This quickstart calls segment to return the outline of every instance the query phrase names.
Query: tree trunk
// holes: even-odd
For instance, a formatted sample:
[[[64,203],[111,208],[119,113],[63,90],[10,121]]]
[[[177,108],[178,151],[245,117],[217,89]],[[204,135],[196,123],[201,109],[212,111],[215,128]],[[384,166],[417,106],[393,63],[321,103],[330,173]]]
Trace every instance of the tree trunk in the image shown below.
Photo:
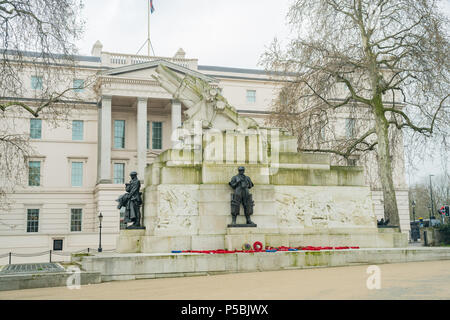
[[[381,97],[380,95],[374,99],[374,104],[375,124],[378,146],[377,150],[378,152],[378,159],[377,157],[379,175],[382,187],[384,202],[384,219],[389,221],[389,225],[400,226],[398,210],[394,186],[393,182],[390,149],[388,131],[389,125],[383,111],[383,107]]]

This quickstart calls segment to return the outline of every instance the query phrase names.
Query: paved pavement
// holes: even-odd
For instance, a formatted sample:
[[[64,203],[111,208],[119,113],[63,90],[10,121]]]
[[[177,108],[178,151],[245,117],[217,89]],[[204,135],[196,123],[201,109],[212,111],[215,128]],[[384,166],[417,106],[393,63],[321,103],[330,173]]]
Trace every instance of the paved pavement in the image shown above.
[[[208,276],[156,279],[129,281],[120,281],[83,286],[78,290],[71,290],[65,287],[21,290],[13,291],[0,291],[0,300],[7,299],[158,299],[176,300],[181,299],[207,300],[212,299],[288,299],[446,299],[450,299],[450,260],[378,265],[380,273],[380,289],[367,289],[367,282],[369,277],[375,277],[374,273],[367,273],[368,266],[356,266],[265,272],[231,274]]]

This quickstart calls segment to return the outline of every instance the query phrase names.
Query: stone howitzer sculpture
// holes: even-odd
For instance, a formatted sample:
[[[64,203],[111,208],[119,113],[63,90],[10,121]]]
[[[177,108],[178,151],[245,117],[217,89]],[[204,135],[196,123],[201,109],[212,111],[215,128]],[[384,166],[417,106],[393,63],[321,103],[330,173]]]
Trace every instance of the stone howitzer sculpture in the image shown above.
[[[186,119],[183,124],[183,128],[192,129],[196,121],[201,122],[202,128],[231,129],[244,130],[252,128],[258,128],[258,125],[254,119],[240,116],[234,107],[233,108],[222,95],[219,88],[203,80],[187,74],[182,77],[162,64],[157,67],[156,71],[158,75],[153,77],[159,82],[162,87],[172,94],[174,98],[182,102],[188,109],[184,112]],[[225,124],[223,120],[220,124],[218,118],[224,118],[231,123]]]

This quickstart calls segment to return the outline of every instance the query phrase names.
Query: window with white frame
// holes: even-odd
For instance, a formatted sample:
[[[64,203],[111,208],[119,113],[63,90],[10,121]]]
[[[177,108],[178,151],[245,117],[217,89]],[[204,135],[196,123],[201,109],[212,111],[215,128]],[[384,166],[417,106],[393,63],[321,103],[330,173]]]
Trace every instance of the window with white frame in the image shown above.
[[[162,122],[152,122],[152,149],[162,149]]]
[[[61,239],[53,239],[53,251],[63,251],[63,241],[65,240]]]
[[[255,103],[256,101],[256,90],[247,90],[246,93],[246,97],[247,103]]]
[[[42,121],[41,119],[31,118],[30,121],[30,138],[33,139],[41,139],[42,137]]]
[[[326,123],[322,122],[320,122],[319,125],[319,141],[325,141],[326,139]]]
[[[82,230],[82,209],[80,208],[72,208],[71,211],[71,232],[81,232]]]
[[[120,210],[120,221],[119,228],[122,230],[127,228],[127,224],[124,220],[124,214],[123,210]]]
[[[83,92],[84,88],[84,80],[82,79],[74,79],[73,82],[73,88],[75,92]]]
[[[43,86],[43,80],[42,76],[32,76],[31,79],[31,88],[34,90],[42,90]]]
[[[81,187],[83,184],[83,162],[72,162],[71,165],[71,183],[72,187]]]
[[[39,209],[27,209],[27,232],[30,233],[38,232],[39,228]]]
[[[72,123],[72,140],[76,141],[80,141],[83,140],[84,136],[84,121],[82,120],[73,120]]]
[[[353,118],[347,118],[346,121],[345,125],[346,133],[346,137],[349,138],[353,138],[355,135],[355,119]]]
[[[125,163],[114,163],[113,170],[113,180],[114,184],[124,184],[125,182]]]
[[[147,121],[146,136],[146,145],[147,149],[150,149],[150,121]]]
[[[125,120],[114,120],[114,148],[118,149],[122,149],[125,148]]]
[[[28,185],[31,186],[40,186],[41,170],[41,161],[29,161],[28,171]]]

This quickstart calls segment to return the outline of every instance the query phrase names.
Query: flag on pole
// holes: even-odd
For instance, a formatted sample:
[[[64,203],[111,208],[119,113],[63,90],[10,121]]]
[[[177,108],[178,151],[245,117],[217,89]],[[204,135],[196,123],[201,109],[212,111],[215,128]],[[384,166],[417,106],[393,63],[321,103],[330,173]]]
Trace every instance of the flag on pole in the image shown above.
[[[154,6],[153,5],[153,0],[150,0],[150,11],[152,14],[155,10]]]

